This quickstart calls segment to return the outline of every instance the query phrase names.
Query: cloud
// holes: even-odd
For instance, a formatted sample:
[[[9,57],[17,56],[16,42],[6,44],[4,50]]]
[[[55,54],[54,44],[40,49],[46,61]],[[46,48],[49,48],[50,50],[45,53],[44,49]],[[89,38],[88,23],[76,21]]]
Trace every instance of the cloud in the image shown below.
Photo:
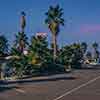
[[[100,32],[100,24],[84,24],[80,26],[80,32],[83,33],[91,33]]]

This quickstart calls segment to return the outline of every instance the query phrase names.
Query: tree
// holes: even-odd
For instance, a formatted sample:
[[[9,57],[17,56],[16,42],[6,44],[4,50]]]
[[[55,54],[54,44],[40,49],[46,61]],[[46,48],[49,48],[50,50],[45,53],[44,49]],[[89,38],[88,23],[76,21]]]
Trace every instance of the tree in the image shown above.
[[[8,41],[4,35],[0,35],[0,57],[3,57],[7,55],[8,51]],[[0,59],[1,60],[0,63],[1,61],[0,68],[0,78],[3,78],[4,74],[2,71],[2,70],[4,63],[4,59],[2,60]]]
[[[15,39],[14,44],[11,49],[11,52],[10,52],[13,57],[13,59],[10,59],[9,63],[8,64],[8,65],[13,67],[15,70],[16,74],[20,77],[22,77],[23,73],[24,73],[25,69],[28,65],[28,61],[26,55],[24,55],[24,49],[26,49],[28,45],[28,39],[25,33],[24,32],[25,27],[26,25],[26,21],[25,16],[26,16],[25,12],[21,12],[21,32],[17,32],[19,33],[15,35]],[[15,55],[18,59],[14,58]]]
[[[25,47],[26,48],[28,44],[28,39],[25,33],[24,32],[26,24],[26,20],[25,17],[26,15],[24,11],[22,11],[21,14],[21,23],[20,21],[21,27],[21,32],[17,32],[19,33],[15,35],[16,40],[14,42],[13,49],[12,47],[13,52],[17,51],[15,52],[20,51],[22,54],[23,52]]]
[[[48,52],[47,53],[48,49],[48,42],[46,41],[46,37],[38,36],[33,36],[31,40],[31,43],[29,47],[30,56],[32,57],[30,57],[32,61],[33,58],[34,62],[33,60],[34,64],[36,59],[40,62],[37,63],[41,62],[45,62],[46,58],[45,60],[46,55]]]
[[[92,46],[94,49],[94,60],[96,60],[97,61],[99,57],[99,53],[100,54],[98,50],[99,45],[97,44],[99,43],[95,42],[92,44]]]
[[[85,54],[87,50],[87,43],[83,42],[81,43],[81,47],[83,54]]]
[[[73,68],[81,68],[81,65],[83,57],[82,51],[80,43],[75,43],[73,44],[64,46],[60,51],[59,55],[60,53],[59,57],[60,61],[60,63],[64,65],[68,68],[69,66]]]
[[[82,57],[83,57],[82,61],[83,59],[83,63],[84,63],[86,55],[87,47],[88,46],[86,42],[83,42],[79,45],[81,45]]]
[[[15,68],[15,72],[18,77],[22,77],[22,76],[26,70],[25,70],[28,65],[28,61],[26,56],[24,54],[24,49],[26,49],[28,45],[28,39],[26,35],[26,34],[20,32],[19,31],[17,35],[15,35],[16,40],[15,38],[14,44],[11,49],[11,52],[10,52],[13,57],[15,56],[19,59],[13,58],[12,60],[11,58],[8,64],[8,66],[13,67],[14,70]]]
[[[94,42],[92,45],[92,47],[95,49],[93,50],[97,50],[99,46],[97,42]]]
[[[60,64],[65,66],[65,70],[68,69],[69,69],[69,66],[71,68],[72,59],[73,55],[73,48],[69,45],[65,45],[67,46],[62,47],[59,53],[59,57],[58,55],[59,59],[58,57]]]
[[[18,32],[18,33],[15,37],[16,39],[14,45],[14,47],[22,53],[23,53],[24,49],[27,47],[28,43],[28,39],[25,33]]]
[[[8,41],[5,36],[1,35],[0,38],[0,56],[5,56],[3,55],[7,54],[8,50]]]
[[[44,67],[48,65],[47,64],[51,62],[52,59],[50,51],[48,48],[48,45],[47,38],[42,36],[32,36],[31,41],[29,47],[29,52],[28,56],[29,62],[33,67],[33,71],[34,69],[33,73],[34,71],[37,72],[42,72],[40,71],[44,72],[46,67]]]
[[[18,77],[18,78],[22,78],[22,77],[26,71],[26,69],[28,65],[28,60],[26,55],[24,55],[23,50],[24,52],[24,48],[26,48],[28,44],[27,40],[28,38],[27,39],[26,34],[22,33],[19,32],[16,36],[16,40],[13,42],[15,42],[11,49],[10,53],[12,56],[13,57],[9,60],[8,65],[10,67],[14,70],[15,75],[19,76]]]
[[[45,23],[49,26],[48,27],[52,34],[52,38],[53,50],[53,56],[54,62],[55,62],[57,55],[57,38],[58,34],[60,31],[60,26],[63,25],[64,25],[64,19],[62,18],[63,14],[63,9],[59,7],[61,6],[57,5],[55,7],[51,6],[49,8],[47,12],[45,13],[46,15]]]
[[[71,45],[72,50],[73,49],[72,62],[71,64],[73,68],[81,68],[82,58],[83,60],[83,55],[81,47],[81,44],[79,43],[75,43]]]
[[[87,51],[86,56],[87,59],[90,63],[92,60],[92,53],[89,51]]]

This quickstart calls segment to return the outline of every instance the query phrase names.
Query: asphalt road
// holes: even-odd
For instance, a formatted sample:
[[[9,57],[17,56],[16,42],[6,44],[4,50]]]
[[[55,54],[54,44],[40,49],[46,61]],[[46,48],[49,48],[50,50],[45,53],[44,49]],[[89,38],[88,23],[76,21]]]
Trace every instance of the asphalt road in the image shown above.
[[[85,70],[86,69],[82,70],[76,70],[71,73],[67,74],[58,75],[50,76],[50,78],[48,77],[45,78],[47,79],[44,79],[37,81],[26,82],[13,84],[3,85],[0,86],[0,100],[90,100],[100,100],[100,69],[89,69]]]

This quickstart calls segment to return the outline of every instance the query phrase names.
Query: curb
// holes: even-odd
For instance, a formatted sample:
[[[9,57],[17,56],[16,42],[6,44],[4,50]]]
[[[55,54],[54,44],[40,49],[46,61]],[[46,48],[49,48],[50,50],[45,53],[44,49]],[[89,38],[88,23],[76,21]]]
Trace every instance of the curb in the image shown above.
[[[0,80],[0,84],[6,85],[10,84],[23,83],[37,82],[41,82],[50,81],[63,80],[68,79],[72,79],[76,78],[74,77],[70,74],[66,73],[68,74],[62,74],[58,75],[60,74],[57,75],[45,76],[36,77],[25,79],[11,80]]]

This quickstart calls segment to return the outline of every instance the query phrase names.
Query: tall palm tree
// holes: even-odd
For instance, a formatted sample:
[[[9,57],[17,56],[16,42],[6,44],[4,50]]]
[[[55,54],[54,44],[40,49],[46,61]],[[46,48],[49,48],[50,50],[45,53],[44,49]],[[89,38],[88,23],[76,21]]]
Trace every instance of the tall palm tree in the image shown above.
[[[49,26],[48,27],[52,34],[52,38],[53,50],[53,56],[54,62],[55,62],[57,55],[57,38],[58,34],[60,31],[60,26],[63,25],[64,25],[64,19],[62,17],[63,13],[63,9],[59,7],[61,6],[57,5],[55,7],[51,6],[49,8],[47,12],[45,13],[46,15],[45,23]]]
[[[18,33],[15,38],[16,38],[14,46],[14,48],[19,50],[20,52],[21,50],[21,54],[22,53],[24,49],[24,47],[25,49],[28,44],[28,40],[27,42],[28,39],[24,31],[25,30],[26,22],[25,16],[26,16],[25,12],[21,12],[21,23],[20,21],[21,27],[21,32],[18,32]]]
[[[21,13],[21,24],[20,22],[21,26],[21,32],[18,33],[18,35],[16,35],[17,42],[19,42],[19,44],[18,48],[23,52],[23,50],[26,46],[27,43],[28,45],[27,39],[28,39],[25,33],[24,32],[26,25],[26,17],[25,19],[26,14],[23,10]]]

